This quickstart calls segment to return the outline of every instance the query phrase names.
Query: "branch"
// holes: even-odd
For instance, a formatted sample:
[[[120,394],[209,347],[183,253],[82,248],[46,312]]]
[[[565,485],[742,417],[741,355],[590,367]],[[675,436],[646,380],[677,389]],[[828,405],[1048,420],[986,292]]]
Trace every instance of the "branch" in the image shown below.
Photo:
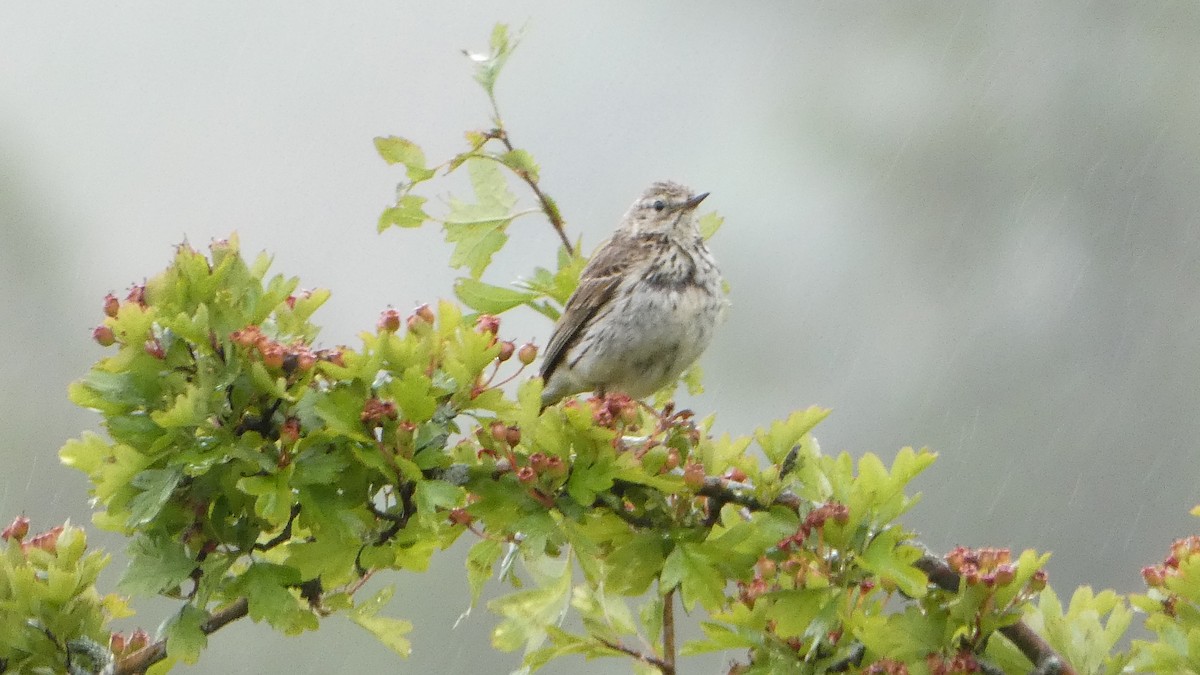
[[[641,652],[623,645],[618,642],[614,642],[603,638],[597,638],[598,642],[609,648],[627,655],[657,668],[665,675],[675,675],[675,670],[674,666],[669,664],[655,656]]]
[[[670,589],[664,596],[662,627],[663,633],[663,646],[664,662],[669,668],[660,668],[664,675],[674,675],[676,658],[676,641],[674,621],[674,589]]]
[[[1035,672],[1039,675],[1075,675],[1074,669],[1046,641],[1023,622],[1019,622],[998,629],[1009,640],[1035,665]],[[771,503],[763,503],[752,495],[753,486],[720,477],[707,477],[697,493],[721,503],[733,503],[753,511],[764,511],[774,506],[784,506],[790,509],[798,509],[804,501],[793,492],[786,491],[777,496]],[[925,573],[931,583],[938,587],[951,592],[957,592],[961,579],[945,560],[927,552],[913,566]],[[459,471],[458,476],[464,485],[469,479],[470,471]],[[615,649],[638,656],[636,652],[610,645]],[[506,468],[503,460],[496,466],[501,469]],[[666,609],[664,604],[664,622]],[[654,664],[661,669],[662,665]]]
[[[537,198],[542,210],[555,230],[568,254],[574,255],[575,251],[565,232],[565,223],[556,203],[542,191],[536,180],[526,171],[513,169],[514,173],[528,185]],[[507,131],[501,127],[491,131],[491,136],[501,141],[505,148],[510,152],[516,150],[508,138]],[[499,114],[497,109],[496,116],[499,121]]]
[[[162,660],[167,656],[166,639],[164,638],[135,652],[128,656],[121,659],[116,665],[113,675],[134,675],[145,672],[150,666]],[[248,611],[248,601],[244,598],[240,598],[231,604],[211,614],[208,619],[201,624],[200,628],[204,635],[210,635],[226,625],[247,615]]]
[[[1010,640],[1035,667],[1034,673],[1047,675],[1054,673],[1061,675],[1075,675],[1074,669],[1039,635],[1022,621],[999,628],[1000,633]],[[927,553],[914,563],[914,567],[925,573],[931,583],[944,590],[951,592],[957,592],[961,581],[960,577],[943,558]]]

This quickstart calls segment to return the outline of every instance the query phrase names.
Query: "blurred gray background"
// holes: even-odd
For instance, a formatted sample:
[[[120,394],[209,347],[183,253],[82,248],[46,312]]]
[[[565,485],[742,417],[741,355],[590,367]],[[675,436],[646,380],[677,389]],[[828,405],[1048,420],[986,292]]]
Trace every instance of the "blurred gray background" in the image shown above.
[[[0,338],[8,357],[0,360],[0,521],[25,512],[39,529],[67,518],[87,524],[86,480],[58,463],[55,450],[98,418],[67,403],[64,388],[105,352],[89,340],[105,295],[158,272],[184,237],[198,246],[237,230],[248,253],[272,251],[276,270],[335,292],[318,316],[324,344],[353,343],[389,303],[402,309],[450,295],[449,251],[436,228],[375,234],[375,222],[401,175],[375,156],[373,135],[407,135],[439,159],[461,148],[461,131],[486,126],[488,107],[459,48],[484,49],[493,22],[529,25],[498,91],[515,142],[533,152],[574,233],[594,248],[645,184],[669,177],[708,191],[727,224],[711,244],[733,288],[733,312],[703,360],[709,391],[686,402],[699,412],[720,411],[719,428],[739,434],[813,403],[836,409],[816,432],[825,450],[891,455],[902,445],[930,446],[942,457],[918,483],[925,500],[904,520],[938,551],[960,544],[1051,550],[1051,581],[1064,596],[1080,583],[1138,591],[1140,566],[1160,560],[1172,538],[1193,532],[1200,474],[1200,228],[1200,9],[1186,2],[1010,4],[623,2],[261,3],[205,2],[5,3],[0,12]],[[496,619],[481,610],[451,631],[467,601],[459,548],[437,558],[431,575],[396,575],[397,595],[388,612],[416,621],[414,656],[401,663],[360,629],[336,617],[317,633],[290,639],[245,621],[214,636],[195,673],[506,672],[519,657],[493,654],[486,638]],[[555,243],[546,224],[530,217],[512,227],[512,244],[486,278],[504,284],[549,258]],[[506,320],[506,335],[545,342],[549,324],[530,313]],[[628,672],[615,661],[563,663],[548,672]],[[138,623],[153,628],[173,605],[140,601]],[[720,656],[697,662],[688,672],[723,672]],[[121,539],[93,531],[92,542],[120,550]]]

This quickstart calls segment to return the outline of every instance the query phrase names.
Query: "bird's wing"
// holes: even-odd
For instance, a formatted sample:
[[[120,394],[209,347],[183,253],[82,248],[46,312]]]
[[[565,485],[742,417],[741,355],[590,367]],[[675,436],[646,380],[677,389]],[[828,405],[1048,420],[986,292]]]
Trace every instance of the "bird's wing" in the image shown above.
[[[621,281],[624,272],[630,263],[629,244],[622,238],[615,237],[603,245],[582,271],[579,285],[570,297],[548,343],[540,373],[543,380],[548,380],[565,355],[571,345],[580,337],[583,329],[600,308],[606,304]]]

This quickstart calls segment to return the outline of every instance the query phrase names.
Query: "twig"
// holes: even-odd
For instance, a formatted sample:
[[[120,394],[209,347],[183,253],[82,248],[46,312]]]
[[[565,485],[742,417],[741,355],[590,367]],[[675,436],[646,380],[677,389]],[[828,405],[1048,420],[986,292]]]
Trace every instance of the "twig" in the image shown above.
[[[663,613],[662,626],[663,658],[665,667],[661,668],[663,675],[674,675],[676,671],[676,641],[674,619],[674,587],[663,596]]]
[[[279,535],[262,544],[256,543],[253,547],[254,550],[268,550],[286,541],[291,538],[293,529],[293,524],[301,509],[301,505],[298,503],[292,505],[289,518],[285,526]]]
[[[663,660],[653,655],[644,653],[623,645],[618,642],[614,642],[603,638],[597,638],[598,642],[611,649],[623,653],[643,662],[658,668],[665,675],[675,675],[674,666],[669,665]]]
[[[1046,641],[1023,622],[1019,622],[1000,628],[999,632],[1012,642],[1035,667],[1035,672],[1041,675],[1075,675],[1073,668]],[[803,499],[788,490],[782,493],[769,503],[763,503],[751,495],[752,486],[719,477],[707,477],[695,494],[708,497],[722,503],[733,503],[753,511],[765,511],[776,505],[798,510],[803,504]],[[915,567],[925,573],[931,583],[938,587],[951,592],[957,592],[961,579],[943,558],[927,553],[914,563]],[[463,484],[469,480],[470,469],[460,472]],[[614,648],[638,656],[636,652],[610,645]],[[625,518],[633,526],[641,526],[638,522]],[[502,460],[496,466],[505,468]]]
[[[1034,664],[1036,673],[1057,673],[1061,675],[1075,675],[1073,668],[1039,635],[1022,621],[999,628],[999,632],[1009,639],[1028,660]],[[957,592],[962,579],[943,558],[926,553],[913,566],[925,573],[931,583],[949,592]]]
[[[536,180],[526,171],[514,170],[514,173],[528,185],[537,198],[542,210],[555,230],[568,254],[574,255],[575,251],[565,232],[565,224],[556,203],[542,191]],[[505,148],[510,152],[516,150],[508,138],[507,131],[501,127],[494,130],[491,135],[502,142]],[[496,119],[499,120],[498,108],[496,114]]]
[[[144,672],[152,665],[164,659],[167,655],[166,640],[162,639],[137,651],[119,661],[114,671],[114,675],[133,675]],[[206,635],[210,635],[226,625],[247,615],[248,611],[248,601],[244,598],[240,598],[231,604],[211,614],[208,619],[201,624],[200,629]]]

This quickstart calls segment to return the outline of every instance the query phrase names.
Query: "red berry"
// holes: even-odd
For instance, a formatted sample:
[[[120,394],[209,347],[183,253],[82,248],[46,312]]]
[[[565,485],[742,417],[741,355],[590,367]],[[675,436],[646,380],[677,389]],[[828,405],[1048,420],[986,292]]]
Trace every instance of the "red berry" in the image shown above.
[[[509,426],[506,430],[506,442],[511,446],[515,446],[519,444],[521,440],[521,431],[519,427],[515,426]]]
[[[517,473],[517,477],[520,482],[524,484],[529,484],[535,482],[537,479],[537,474],[532,467],[525,466],[518,469]]]

